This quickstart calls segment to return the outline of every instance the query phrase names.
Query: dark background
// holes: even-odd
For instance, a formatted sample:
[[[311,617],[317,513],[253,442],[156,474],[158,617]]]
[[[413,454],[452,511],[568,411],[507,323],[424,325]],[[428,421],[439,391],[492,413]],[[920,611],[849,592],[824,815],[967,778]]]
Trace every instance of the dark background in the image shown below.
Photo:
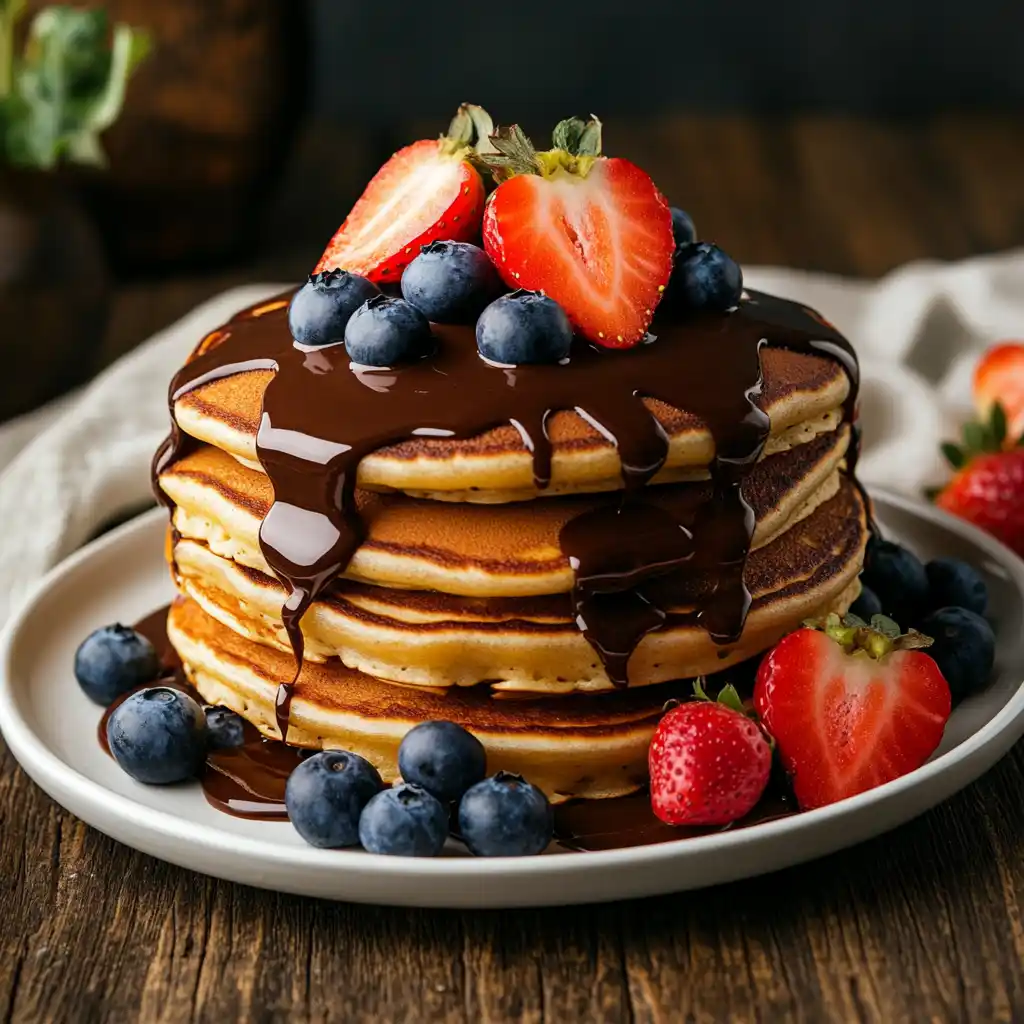
[[[541,147],[559,118],[594,113],[604,120],[606,152],[630,158],[646,170],[672,202],[691,211],[701,232],[745,264],[776,264],[871,278],[917,258],[951,259],[1024,245],[1024,0],[928,3],[923,0],[737,0],[690,2],[663,0],[522,0],[508,6],[463,0],[379,3],[328,0],[105,0],[112,18],[147,28],[156,45],[129,85],[125,110],[103,140],[111,165],[101,173],[73,168],[26,183],[0,173],[0,226],[28,214],[46,245],[26,246],[12,236],[8,263],[26,272],[0,286],[0,311],[21,367],[0,390],[0,418],[28,409],[74,384],[209,296],[246,280],[295,281],[305,277],[373,173],[397,147],[443,132],[460,101],[485,105],[500,125],[519,121]],[[78,197],[84,210],[73,224],[60,203]],[[49,270],[59,261],[63,284]],[[27,0],[32,12],[49,0]]]
[[[469,0],[385,4],[316,0],[313,11],[314,93],[316,110],[340,122],[388,122],[397,118],[442,115],[466,98],[484,104],[500,119],[555,118],[592,110],[601,116],[656,114],[683,109],[707,112],[833,112],[904,115],[959,108],[1005,108],[1024,103],[1024,3],[1014,0],[930,3],[926,0],[670,0],[523,0],[511,6]]]

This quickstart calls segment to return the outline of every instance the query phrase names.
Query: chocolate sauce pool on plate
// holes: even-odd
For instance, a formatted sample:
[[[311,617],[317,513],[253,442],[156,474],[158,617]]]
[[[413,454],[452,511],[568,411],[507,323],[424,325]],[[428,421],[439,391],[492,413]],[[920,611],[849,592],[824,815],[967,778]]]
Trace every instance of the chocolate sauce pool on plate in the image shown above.
[[[288,817],[284,802],[284,790],[289,773],[311,752],[287,746],[278,740],[264,738],[255,727],[244,721],[244,743],[239,749],[210,751],[200,782],[207,800],[216,809],[236,817],[266,821],[285,821]],[[654,817],[646,791],[610,800],[572,801],[554,807],[556,842],[567,850],[585,852],[648,845],[722,831],[724,827],[685,828],[668,826]],[[179,658],[166,637],[167,606],[137,622],[134,627],[151,641],[160,652],[165,674],[151,685],[174,686],[203,703],[201,696],[186,681]],[[774,777],[761,801],[749,816],[727,827],[733,830],[795,813],[795,803],[780,779]],[[743,694],[751,689],[754,660],[729,669],[719,681],[731,681]],[[130,694],[125,695],[104,711],[97,730],[98,741],[109,755],[106,733],[107,722],[115,707]]]
[[[285,784],[292,770],[309,753],[274,740],[265,739],[255,727],[243,719],[243,744],[237,748],[210,751],[200,781],[206,798],[211,805],[234,816],[259,820],[288,820],[284,799]],[[165,672],[162,678],[151,684],[173,687],[189,694],[201,704],[203,700],[187,681],[179,658],[168,640],[166,626],[168,608],[164,607],[136,623],[135,628],[152,642],[160,653]],[[105,710],[98,727],[98,739],[105,751],[110,754],[106,733],[107,721],[119,703],[131,694],[127,694]]]
[[[204,340],[193,359],[177,373],[169,389],[171,431],[152,463],[156,494],[168,504],[155,478],[196,443],[179,430],[173,416],[174,402],[201,385],[250,370],[270,370],[256,442],[257,457],[272,483],[275,500],[261,526],[260,541],[265,560],[289,592],[281,615],[299,666],[303,657],[302,614],[330,581],[343,573],[365,534],[354,500],[358,463],[371,452],[416,436],[472,437],[498,425],[514,424],[532,455],[535,482],[541,489],[550,481],[552,448],[545,427],[552,412],[573,409],[617,445],[625,490],[566,525],[561,543],[575,573],[574,605],[578,623],[616,685],[628,685],[628,658],[642,637],[663,623],[666,614],[651,597],[647,586],[669,574],[711,570],[716,583],[698,608],[698,622],[722,646],[739,638],[750,602],[742,577],[755,519],[741,492],[743,480],[761,455],[771,425],[756,403],[763,385],[759,352],[768,344],[838,359],[851,379],[845,418],[854,423],[858,386],[857,360],[849,343],[814,312],[798,304],[752,292],[729,313],[695,313],[653,326],[657,338],[628,351],[603,350],[576,338],[566,364],[500,367],[479,358],[472,328],[435,324],[436,352],[428,358],[389,370],[352,365],[342,344],[311,350],[296,347],[287,329],[287,295],[246,310]],[[666,433],[642,401],[647,396],[698,416],[708,427],[715,443],[709,496],[687,530],[643,497],[644,487],[663,466],[669,449]],[[287,736],[292,684],[283,683],[278,694],[277,719],[282,738]]]

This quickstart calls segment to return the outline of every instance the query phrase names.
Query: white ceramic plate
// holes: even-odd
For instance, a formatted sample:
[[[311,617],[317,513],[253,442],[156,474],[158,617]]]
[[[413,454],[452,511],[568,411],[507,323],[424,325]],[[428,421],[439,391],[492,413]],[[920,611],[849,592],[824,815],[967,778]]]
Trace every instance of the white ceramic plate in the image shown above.
[[[872,837],[912,818],[970,783],[995,763],[1024,732],[1024,564],[987,536],[930,508],[893,496],[877,495],[878,518],[888,532],[910,544],[924,558],[947,553],[975,563],[987,576],[999,637],[996,673],[990,686],[955,710],[938,753],[926,766],[885,786],[826,808],[746,828],[651,846],[601,852],[487,860],[455,855],[432,860],[392,858],[351,851],[321,851],[305,845],[287,823],[254,822],[230,817],[208,806],[197,784],[169,788],[147,787],[130,780],[100,748],[95,737],[100,710],[82,695],[72,677],[72,656],[79,641],[96,626],[117,620],[133,622],[170,600],[172,592],[163,558],[165,513],[155,510],[86,547],[52,572],[5,630],[0,651],[0,726],[13,753],[33,779],[60,804],[106,834],[153,856],[214,876],[271,889],[350,901],[415,906],[466,907],[536,906],[623,899],[716,884],[793,865]]]

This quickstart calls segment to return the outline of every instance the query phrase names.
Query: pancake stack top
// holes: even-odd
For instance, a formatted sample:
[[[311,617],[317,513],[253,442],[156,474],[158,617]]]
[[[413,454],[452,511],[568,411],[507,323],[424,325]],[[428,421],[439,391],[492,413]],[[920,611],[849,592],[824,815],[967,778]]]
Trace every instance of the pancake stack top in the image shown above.
[[[480,735],[492,767],[521,771],[555,797],[618,795],[644,782],[647,742],[666,699],[683,691],[678,681],[719,670],[765,649],[808,616],[845,610],[856,595],[867,530],[865,504],[855,484],[857,365],[850,345],[824,319],[799,304],[748,292],[733,310],[659,313],[645,342],[627,350],[606,350],[577,335],[567,360],[509,367],[480,358],[472,326],[433,324],[434,352],[422,359],[383,369],[355,364],[340,343],[312,349],[292,341],[286,295],[243,311],[203,340],[170,385],[171,433],[153,461],[157,491],[172,511],[170,558],[182,598],[172,610],[168,631],[202,696],[240,712],[267,734],[301,746],[340,746],[364,754],[393,779],[398,740],[419,719],[452,718]]]

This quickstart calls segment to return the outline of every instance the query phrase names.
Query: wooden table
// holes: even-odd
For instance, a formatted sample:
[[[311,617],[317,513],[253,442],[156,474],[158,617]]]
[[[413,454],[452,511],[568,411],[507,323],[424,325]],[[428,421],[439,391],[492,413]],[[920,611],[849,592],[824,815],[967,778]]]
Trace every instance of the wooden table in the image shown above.
[[[616,905],[519,912],[427,912],[339,905],[263,892],[191,874],[121,847],[62,811],[30,783],[4,748],[0,775],[0,1014],[5,1021],[556,1021],[1024,1021],[1024,745],[1019,745],[996,769],[948,803],[885,837],[808,865],[728,887]],[[961,119],[902,125],[833,121],[664,120],[644,129],[609,126],[605,138],[649,168],[673,200],[692,209],[700,226],[741,258],[873,276],[913,257],[954,258],[1024,243],[1024,127],[1018,119]],[[121,293],[108,348],[115,354],[226,285],[259,274],[297,274],[310,256],[297,252],[221,278],[132,286]]]

